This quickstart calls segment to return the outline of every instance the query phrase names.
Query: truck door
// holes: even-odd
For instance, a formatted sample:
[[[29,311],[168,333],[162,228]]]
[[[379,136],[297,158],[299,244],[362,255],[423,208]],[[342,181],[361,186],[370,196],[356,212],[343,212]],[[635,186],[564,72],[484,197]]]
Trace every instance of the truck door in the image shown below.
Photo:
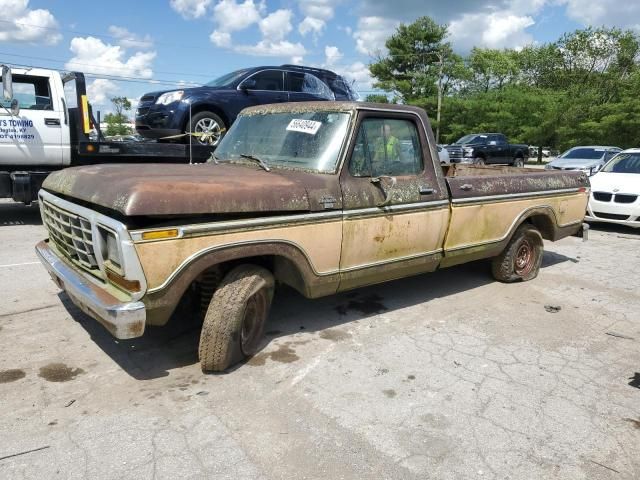
[[[491,134],[488,139],[488,143],[490,152],[487,163],[499,164],[508,163],[512,161],[506,139],[503,135]]]
[[[3,106],[8,108],[0,108],[0,164],[18,166],[22,165],[57,166],[63,164],[63,148],[62,127],[64,123],[64,113],[58,100],[64,92],[57,92],[54,85],[49,76],[32,75],[28,74],[13,74],[13,86],[14,98],[18,100],[20,107],[19,115],[13,116],[8,109],[9,103],[3,101]]]
[[[343,290],[422,272],[435,270],[442,256],[442,247],[449,217],[449,205],[446,187],[435,173],[432,152],[418,114],[403,113],[373,116],[361,110],[355,138],[341,172],[344,211],[342,252],[340,264],[341,281],[339,289]]]

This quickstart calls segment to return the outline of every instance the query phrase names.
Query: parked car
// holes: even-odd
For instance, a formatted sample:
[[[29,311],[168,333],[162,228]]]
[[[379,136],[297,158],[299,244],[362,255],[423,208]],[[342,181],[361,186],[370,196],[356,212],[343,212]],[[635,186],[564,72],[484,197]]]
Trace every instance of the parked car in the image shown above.
[[[180,138],[181,133],[192,132],[196,133],[195,140],[206,145],[216,146],[226,131],[234,121],[240,111],[246,107],[264,104],[321,100],[356,100],[358,96],[341,76],[328,70],[293,65],[254,67],[235,71],[218,78],[200,87],[176,89],[148,93],[141,96],[136,113],[136,130],[145,137],[159,139],[167,137]]]
[[[636,228],[640,228],[640,149],[636,148],[623,151],[610,160],[601,170],[590,179],[592,189],[587,210],[586,220],[592,221],[616,223],[630,226]]]
[[[606,146],[577,146],[566,151],[557,158],[548,163],[545,167],[546,169],[571,170],[579,170],[583,171],[589,175],[595,174],[609,160],[618,153],[622,151],[620,147]]]
[[[472,163],[477,165],[492,164],[505,164],[512,165],[516,167],[523,167],[529,155],[529,146],[522,144],[509,144],[505,135],[498,133],[476,133],[465,135],[454,143],[446,147],[452,163]]]
[[[437,149],[441,165],[450,165],[451,163],[448,151],[445,146],[439,145],[437,145]]]

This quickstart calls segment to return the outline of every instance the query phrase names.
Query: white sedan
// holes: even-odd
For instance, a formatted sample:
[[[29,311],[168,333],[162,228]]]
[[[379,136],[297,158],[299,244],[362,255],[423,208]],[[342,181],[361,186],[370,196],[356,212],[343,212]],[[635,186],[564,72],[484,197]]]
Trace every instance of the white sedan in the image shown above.
[[[596,222],[606,222],[626,225],[636,228],[640,228],[640,147],[621,152],[604,165],[600,171],[590,178],[591,186],[591,192],[585,220]]]

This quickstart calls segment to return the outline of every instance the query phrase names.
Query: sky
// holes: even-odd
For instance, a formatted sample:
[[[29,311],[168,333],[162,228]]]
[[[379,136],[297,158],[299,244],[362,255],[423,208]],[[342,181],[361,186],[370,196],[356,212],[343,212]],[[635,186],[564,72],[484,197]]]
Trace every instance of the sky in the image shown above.
[[[367,66],[378,53],[384,53],[384,42],[400,23],[410,23],[424,14],[449,27],[449,40],[457,52],[464,54],[474,46],[497,48],[520,48],[528,44],[554,41],[564,33],[588,26],[616,26],[640,31],[640,0],[282,0],[116,0],[90,2],[71,0],[0,0],[0,63],[67,70],[79,70],[88,74],[90,100],[98,110],[109,111],[112,96],[127,96],[135,104],[143,93],[155,90],[165,90],[203,83],[229,72],[243,67],[292,63],[329,68],[347,77],[363,97],[374,90]]]

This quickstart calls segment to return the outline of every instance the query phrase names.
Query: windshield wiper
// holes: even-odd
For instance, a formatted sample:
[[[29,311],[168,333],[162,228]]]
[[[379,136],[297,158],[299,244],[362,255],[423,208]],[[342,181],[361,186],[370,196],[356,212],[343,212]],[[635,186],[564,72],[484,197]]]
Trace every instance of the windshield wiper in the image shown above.
[[[253,155],[245,154],[240,154],[240,157],[252,160],[260,165],[264,170],[269,172],[271,170],[270,169],[266,163],[261,159],[260,158]]]

